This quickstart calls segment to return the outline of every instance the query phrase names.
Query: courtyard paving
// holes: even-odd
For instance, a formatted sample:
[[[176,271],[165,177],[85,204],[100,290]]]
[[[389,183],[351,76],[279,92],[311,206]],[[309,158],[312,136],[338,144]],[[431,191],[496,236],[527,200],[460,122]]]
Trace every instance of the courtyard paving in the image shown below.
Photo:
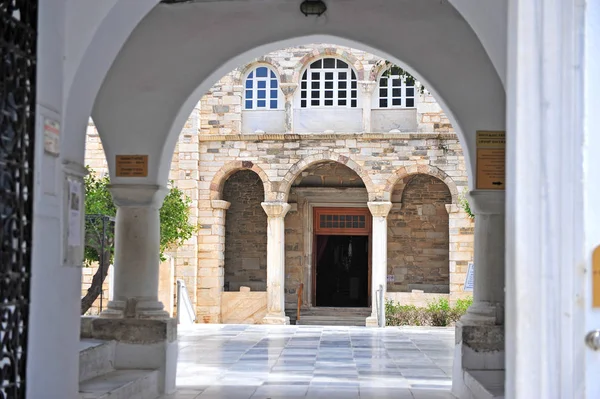
[[[384,329],[357,327],[232,325],[196,325],[180,329],[177,381],[178,393],[162,397],[166,399],[285,399],[308,398],[348,399],[357,398],[382,399],[392,398],[403,399],[450,399],[451,373],[454,342],[454,328],[410,328],[388,327]]]

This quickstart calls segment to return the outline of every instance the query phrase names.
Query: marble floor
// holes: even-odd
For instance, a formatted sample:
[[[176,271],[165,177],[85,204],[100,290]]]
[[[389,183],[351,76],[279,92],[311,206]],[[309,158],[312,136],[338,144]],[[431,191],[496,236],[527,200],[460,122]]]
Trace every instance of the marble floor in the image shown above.
[[[410,328],[388,327],[384,329],[356,327],[227,325],[197,325],[180,329],[177,381],[178,392],[162,399],[285,399],[308,398],[347,399],[358,398],[381,399],[393,398],[402,399],[450,399],[451,373],[454,342],[454,328]]]

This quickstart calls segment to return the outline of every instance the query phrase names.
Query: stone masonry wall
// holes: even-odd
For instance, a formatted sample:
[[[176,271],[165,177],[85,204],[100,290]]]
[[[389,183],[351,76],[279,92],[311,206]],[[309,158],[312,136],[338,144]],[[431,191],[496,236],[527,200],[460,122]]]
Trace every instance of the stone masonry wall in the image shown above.
[[[200,133],[216,135],[248,133],[241,131],[242,125],[242,106],[245,75],[254,67],[260,65],[267,65],[274,69],[279,76],[280,90],[287,85],[286,92],[279,94],[282,102],[287,95],[289,102],[299,82],[301,70],[316,59],[323,57],[338,57],[348,62],[357,72],[357,80],[363,82],[376,82],[385,67],[385,60],[381,57],[348,47],[319,43],[283,49],[269,53],[262,57],[252,60],[236,69],[219,80],[200,100],[198,109],[193,112],[199,113],[200,127]],[[416,96],[416,109],[418,132],[442,133],[453,132],[453,128],[448,118],[430,93],[426,90]],[[373,93],[373,97],[378,97],[376,88]],[[293,108],[299,108],[299,105],[294,103]],[[359,90],[359,97],[363,94]]]
[[[264,190],[259,176],[251,171],[243,170],[235,173],[225,182],[223,195],[224,199],[231,204],[227,212],[225,230],[225,251],[224,284],[226,291],[239,291],[239,286],[248,286],[253,291],[266,291],[267,216],[261,205],[264,198]]]
[[[175,279],[184,279],[201,322],[219,322],[221,317],[221,293],[224,283],[226,224],[235,225],[241,220],[222,198],[226,179],[239,169],[250,169],[258,174],[266,190],[261,200],[296,202],[295,211],[290,211],[286,218],[286,302],[296,302],[295,291],[300,283],[308,284],[306,244],[302,234],[307,227],[307,214],[301,199],[293,191],[292,186],[328,186],[341,177],[336,175],[342,164],[354,173],[344,186],[358,187],[356,178],[358,174],[369,200],[391,200],[394,188],[404,177],[420,173],[437,177],[450,187],[453,203],[447,207],[449,220],[449,242],[450,298],[471,295],[462,291],[468,263],[473,257],[473,223],[456,203],[457,194],[467,188],[467,176],[461,146],[448,118],[428,90],[417,96],[415,110],[417,129],[410,133],[325,133],[293,134],[293,128],[285,134],[247,134],[241,131],[243,80],[248,71],[260,64],[272,67],[278,75],[286,112],[286,130],[291,108],[297,108],[295,93],[303,68],[317,58],[338,57],[345,60],[355,69],[359,83],[359,106],[367,106],[368,90],[377,97],[376,82],[385,65],[382,58],[354,49],[326,44],[312,44],[273,52],[249,62],[223,77],[201,98],[183,128],[174,153],[169,179],[192,199],[191,222],[198,226],[198,233],[172,254],[175,258]],[[87,138],[86,163],[100,175],[107,173],[107,165],[97,131],[90,119]],[[325,173],[320,185],[311,165],[328,160],[333,167],[329,176]]]
[[[418,174],[406,177],[396,184],[392,197],[393,201],[400,197],[402,205],[393,208],[388,216],[388,275],[394,276],[394,282],[388,282],[388,292],[409,292],[415,289],[430,293],[449,293],[449,219],[445,204],[451,204],[452,198],[448,187],[440,180],[431,176]]]

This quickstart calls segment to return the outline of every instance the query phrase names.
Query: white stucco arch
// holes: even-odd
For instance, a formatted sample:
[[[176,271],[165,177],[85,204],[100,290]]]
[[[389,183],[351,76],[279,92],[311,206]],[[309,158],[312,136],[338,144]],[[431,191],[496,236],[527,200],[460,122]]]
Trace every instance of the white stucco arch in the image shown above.
[[[354,5],[331,3],[326,18],[307,18],[298,12],[296,4],[282,3],[277,7],[259,2],[199,2],[156,6],[141,22],[129,38],[107,75],[95,103],[93,114],[106,145],[110,169],[114,166],[114,148],[125,154],[147,153],[150,157],[150,174],[146,179],[127,179],[128,183],[160,183],[166,180],[174,146],[182,126],[193,106],[206,90],[223,75],[251,59],[282,47],[317,41],[334,43],[362,49],[386,58],[408,69],[431,90],[448,114],[459,134],[468,166],[473,155],[474,132],[479,129],[504,130],[504,89],[495,69],[473,30],[451,5],[433,0],[399,4],[390,0],[379,0],[374,4],[350,0]],[[412,41],[403,41],[388,33],[391,27],[398,30],[398,37],[403,37],[401,30],[420,32]],[[229,19],[230,24],[215,23]]]

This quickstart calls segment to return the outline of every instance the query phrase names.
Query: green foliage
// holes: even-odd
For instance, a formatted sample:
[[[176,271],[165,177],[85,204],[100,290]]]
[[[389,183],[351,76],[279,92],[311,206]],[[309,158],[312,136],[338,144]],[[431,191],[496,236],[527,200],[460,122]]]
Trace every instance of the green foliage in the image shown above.
[[[458,200],[460,205],[470,218],[474,218],[475,216],[472,212],[470,206],[470,205],[464,193],[464,192],[459,195],[459,196]]]
[[[414,85],[416,86],[416,79],[410,73],[406,71],[402,68],[393,64],[393,63],[389,61],[385,61],[387,68],[385,72],[381,75],[388,77],[397,75],[404,79],[409,86]],[[426,88],[420,83],[417,88],[422,95]]]
[[[457,300],[455,305],[452,308],[446,298],[439,298],[438,300],[430,301],[426,307],[417,307],[413,305],[402,305],[387,299],[385,306],[386,310],[386,325],[391,326],[409,325],[414,326],[450,326],[460,319],[461,316],[465,314],[468,308],[472,303],[472,298],[462,299]]]
[[[184,194],[181,190],[176,187],[172,187],[166,197],[160,210],[160,240],[161,260],[164,260],[164,252],[183,244],[186,240],[190,239],[197,228],[189,222],[189,208],[191,204],[191,199]]]
[[[88,168],[88,175],[84,178],[85,188],[85,213],[88,215],[96,215],[115,216],[116,212],[116,208],[112,200],[112,197],[106,186],[110,183],[109,177],[98,177]],[[101,243],[103,233],[102,220],[98,219],[90,220],[86,219],[85,232],[85,239],[86,243],[84,251],[84,260],[85,266],[89,266],[100,259]],[[105,247],[110,254],[112,259],[112,245],[114,237],[111,226],[107,226],[107,235],[105,239]]]
[[[171,187],[160,210],[160,251],[161,260],[165,260],[163,253],[181,244],[192,236],[197,227],[189,223],[189,208],[191,201],[182,191],[175,187]],[[88,168],[89,173],[85,179],[85,188],[86,192],[85,203],[86,215],[96,214],[114,217],[116,213],[116,208],[113,202],[108,186],[110,182],[109,177],[98,177]],[[101,235],[102,229],[100,220],[95,221],[86,221],[86,237],[85,260],[86,265],[99,260]],[[114,239],[113,228],[107,229],[107,238],[108,244],[111,248]]]

